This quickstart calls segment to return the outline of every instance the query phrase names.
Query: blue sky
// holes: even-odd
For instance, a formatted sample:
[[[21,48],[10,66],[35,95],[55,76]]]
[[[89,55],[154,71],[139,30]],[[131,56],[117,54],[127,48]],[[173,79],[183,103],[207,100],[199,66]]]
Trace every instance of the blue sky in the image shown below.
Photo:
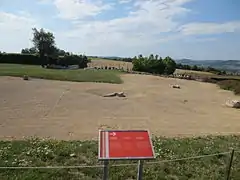
[[[198,60],[219,59],[219,60],[232,59],[240,59],[240,10],[240,0],[117,0],[22,0],[0,0],[0,51],[13,52],[20,52],[22,48],[31,47],[32,27],[43,28],[54,33],[58,47],[68,51],[90,55],[109,56],[132,56],[140,54],[148,55],[152,53],[162,56],[170,56],[174,58],[190,58]]]

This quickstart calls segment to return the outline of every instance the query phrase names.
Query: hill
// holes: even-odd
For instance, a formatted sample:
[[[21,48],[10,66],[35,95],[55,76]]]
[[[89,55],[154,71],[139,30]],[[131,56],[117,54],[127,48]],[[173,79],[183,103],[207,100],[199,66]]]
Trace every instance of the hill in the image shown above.
[[[235,72],[240,72],[240,60],[197,60],[185,59],[181,59],[179,60],[175,60],[179,63],[189,65],[194,65],[206,67],[210,66],[211,67],[224,70]]]

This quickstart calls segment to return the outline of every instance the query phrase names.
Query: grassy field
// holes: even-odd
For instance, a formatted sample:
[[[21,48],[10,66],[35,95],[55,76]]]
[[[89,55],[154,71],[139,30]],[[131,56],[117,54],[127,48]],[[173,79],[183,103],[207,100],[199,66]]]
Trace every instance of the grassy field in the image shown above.
[[[122,81],[119,75],[120,72],[115,71],[111,71],[97,70],[99,71],[91,70],[85,70],[81,69],[73,70],[60,70],[47,69],[43,68],[40,66],[24,65],[12,64],[0,64],[0,76],[11,76],[22,77],[23,75],[27,75],[34,78],[48,79],[55,80],[69,81],[86,82],[95,82],[116,83],[122,83]]]
[[[183,74],[198,75],[215,75],[213,73],[200,71],[187,70],[179,69],[175,69],[177,70],[173,73],[178,74]]]
[[[50,140],[30,139],[32,140],[20,141],[0,141],[0,166],[62,166],[93,165],[100,164],[97,159],[98,151],[97,141],[62,141]],[[162,180],[203,179],[216,179],[220,180],[226,178],[226,171],[229,160],[229,154],[211,157],[207,157],[200,159],[185,160],[176,162],[171,162],[159,164],[145,165],[144,168],[144,177],[149,180],[164,179]],[[240,136],[223,136],[213,137],[210,136],[206,137],[177,139],[157,138],[153,139],[157,160],[165,160],[217,153],[231,150],[231,148],[240,149]],[[0,169],[0,179],[11,179],[20,180],[33,179],[37,180],[44,179],[62,179],[66,180],[71,179],[77,179],[92,180],[101,179],[102,175],[102,168],[96,168],[61,169],[43,169],[39,170],[33,169],[24,169],[12,170]],[[137,166],[125,166],[123,167],[110,167],[110,178],[114,180],[121,179],[136,179]],[[240,179],[240,153],[235,152],[232,171],[231,175],[232,179]],[[110,162],[110,164],[121,163],[130,163],[126,161],[121,162]]]

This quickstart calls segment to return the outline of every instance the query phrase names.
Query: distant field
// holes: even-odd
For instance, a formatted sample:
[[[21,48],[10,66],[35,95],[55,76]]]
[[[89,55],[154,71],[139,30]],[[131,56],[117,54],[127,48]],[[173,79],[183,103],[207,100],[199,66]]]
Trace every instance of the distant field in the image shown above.
[[[209,77],[219,79],[237,80],[240,80],[240,76],[236,76],[224,75],[217,75],[213,73],[209,72],[196,71],[190,70],[177,69],[174,73],[175,74],[187,74],[194,75],[202,77]]]
[[[23,75],[27,75],[31,77],[44,79],[59,80],[66,81],[87,82],[95,82],[116,83],[122,83],[121,79],[118,74],[121,72],[114,71],[110,71],[98,70],[100,71],[88,70],[79,69],[73,70],[63,70],[57,69],[59,70],[41,68],[43,67],[39,66],[29,65],[9,64],[0,64],[0,76],[11,76],[22,77]]]
[[[89,62],[89,66],[92,67],[105,67],[105,66],[118,68],[121,69],[123,68],[125,70],[131,70],[133,65],[131,64],[133,63],[120,61],[110,60],[99,58],[91,58],[92,60],[90,64]]]
[[[204,75],[215,75],[213,73],[207,72],[197,71],[189,70],[177,69],[175,72],[175,74],[189,74]]]

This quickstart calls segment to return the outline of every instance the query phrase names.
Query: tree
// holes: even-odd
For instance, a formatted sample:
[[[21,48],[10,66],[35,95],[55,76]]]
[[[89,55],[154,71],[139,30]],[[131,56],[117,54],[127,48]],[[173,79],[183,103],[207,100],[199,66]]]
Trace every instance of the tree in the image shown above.
[[[198,71],[198,68],[195,64],[191,69],[195,71]]]
[[[29,49],[28,48],[22,49],[21,52],[23,54],[37,54],[38,53],[36,48],[33,47]]]
[[[139,71],[152,73],[161,74],[171,74],[175,71],[176,67],[176,64],[174,60],[169,57],[166,57],[163,61],[162,58],[157,55],[151,55],[148,57],[144,57],[141,55],[139,55],[138,58],[136,56],[134,57],[132,62],[133,64],[133,70],[135,71]]]
[[[149,60],[154,60],[154,55],[152,53],[149,57]]]
[[[167,57],[163,59],[163,64],[164,62],[165,68],[164,73],[167,74],[173,74],[176,69],[176,65],[177,66],[175,61],[171,58],[168,56]]]
[[[56,51],[57,48],[55,46],[55,38],[52,32],[47,32],[43,29],[38,30],[35,28],[33,28],[33,38],[32,40],[34,47],[38,52],[42,61],[43,62],[44,57],[45,55],[48,56],[53,55]]]

